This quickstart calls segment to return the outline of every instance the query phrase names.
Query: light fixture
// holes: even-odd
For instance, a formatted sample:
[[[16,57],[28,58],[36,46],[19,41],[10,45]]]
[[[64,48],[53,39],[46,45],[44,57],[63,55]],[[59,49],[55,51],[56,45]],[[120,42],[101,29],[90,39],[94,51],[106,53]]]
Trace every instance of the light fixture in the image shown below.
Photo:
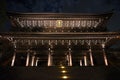
[[[60,72],[65,73],[68,72],[64,70]]]
[[[56,20],[56,27],[62,27],[62,25],[63,21],[61,20]]]
[[[68,79],[68,76],[62,76],[63,79]]]
[[[62,66],[60,68],[64,69],[66,67]]]

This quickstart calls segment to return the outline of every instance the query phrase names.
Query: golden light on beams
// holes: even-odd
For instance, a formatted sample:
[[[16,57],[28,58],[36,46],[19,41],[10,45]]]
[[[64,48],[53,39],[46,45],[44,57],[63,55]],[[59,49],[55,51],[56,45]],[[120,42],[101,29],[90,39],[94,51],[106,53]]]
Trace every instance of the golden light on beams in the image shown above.
[[[64,70],[60,72],[65,73],[68,72]]]
[[[120,37],[120,36],[115,37],[119,39]]]
[[[70,77],[66,76],[62,76],[62,79],[68,79]]]
[[[63,21],[61,20],[56,20],[56,27],[62,27],[62,25]]]

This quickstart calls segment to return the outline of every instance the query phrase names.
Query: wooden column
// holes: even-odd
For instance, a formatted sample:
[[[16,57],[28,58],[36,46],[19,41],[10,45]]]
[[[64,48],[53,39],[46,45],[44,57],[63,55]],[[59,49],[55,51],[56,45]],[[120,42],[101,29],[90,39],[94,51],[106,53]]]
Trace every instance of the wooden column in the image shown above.
[[[52,45],[50,39],[49,41],[48,45],[49,43],[49,47],[48,52],[49,50],[48,57],[48,66],[52,66],[53,62],[52,53],[52,49],[51,51]]]
[[[14,66],[16,55],[16,51],[15,49],[13,56],[11,66]]]
[[[87,66],[87,58],[85,54],[84,57],[84,66]]]
[[[34,65],[35,56],[32,56],[32,59],[31,66],[35,66]]]
[[[92,53],[91,45],[91,41],[89,41],[88,44],[89,48],[89,52],[90,62],[91,66],[94,66]]]
[[[39,58],[37,57],[35,61],[35,66],[39,66],[38,65]]]
[[[14,50],[14,52],[12,60],[11,66],[14,66],[16,55],[16,42],[13,42]]]
[[[106,66],[108,66],[108,62],[105,51],[105,44],[102,44],[102,48],[104,60]]]
[[[91,67],[92,66],[94,66],[92,53],[91,44],[90,46],[89,52],[90,58]]]
[[[32,57],[31,66],[35,66],[35,54],[37,53],[34,53]]]
[[[29,50],[28,49],[27,54],[26,65],[27,66],[29,66],[30,54]]]
[[[48,66],[52,66],[52,56],[50,52],[48,55]]]
[[[72,58],[71,51],[72,53],[70,46],[71,48],[71,41],[69,39],[68,44],[68,48],[69,46],[68,51],[68,55],[67,53],[68,57],[68,66],[72,66]]]
[[[80,60],[80,66],[84,66],[82,64],[82,60]]]

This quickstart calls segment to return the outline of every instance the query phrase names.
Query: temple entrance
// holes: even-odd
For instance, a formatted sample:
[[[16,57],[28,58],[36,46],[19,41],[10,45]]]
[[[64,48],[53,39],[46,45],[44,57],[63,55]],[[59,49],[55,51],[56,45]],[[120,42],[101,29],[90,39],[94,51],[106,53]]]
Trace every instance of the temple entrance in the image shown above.
[[[66,55],[67,51],[67,45],[65,44],[63,45],[59,43],[58,44],[54,46],[53,51],[54,49],[53,56],[53,66],[61,66],[62,65],[67,66],[68,64]]]

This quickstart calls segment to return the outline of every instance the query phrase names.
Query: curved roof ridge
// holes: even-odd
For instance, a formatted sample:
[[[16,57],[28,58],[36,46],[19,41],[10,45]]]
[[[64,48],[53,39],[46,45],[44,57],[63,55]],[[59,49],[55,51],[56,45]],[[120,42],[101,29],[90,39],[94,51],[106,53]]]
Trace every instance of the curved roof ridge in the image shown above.
[[[113,11],[101,13],[51,13],[37,12],[38,13],[34,12],[14,12],[8,11],[7,14],[12,14],[16,15],[14,14],[23,15],[58,15],[56,14],[61,15],[112,15],[113,13]]]

